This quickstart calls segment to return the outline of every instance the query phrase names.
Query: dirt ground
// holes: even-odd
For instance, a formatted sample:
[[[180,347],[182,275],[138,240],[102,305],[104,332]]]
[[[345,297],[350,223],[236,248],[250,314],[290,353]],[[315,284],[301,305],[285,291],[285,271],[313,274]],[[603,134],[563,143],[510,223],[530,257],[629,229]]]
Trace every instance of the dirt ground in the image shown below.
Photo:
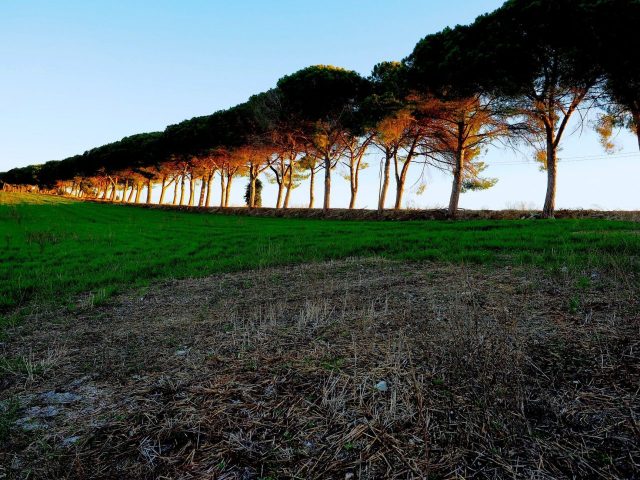
[[[5,438],[0,445],[0,478],[177,478],[181,479],[382,478],[640,478],[640,315],[637,280],[621,272],[550,273],[523,267],[486,267],[351,259],[342,261],[221,275],[208,278],[166,282],[95,305],[90,298],[80,298],[73,313],[43,311],[12,329],[0,345],[5,362],[0,373],[0,396]]]
[[[390,220],[401,221],[424,220],[445,220],[449,218],[447,209],[409,209],[395,210],[387,209],[381,212],[370,209],[347,209],[333,208],[327,211],[321,209],[295,208],[280,209],[272,208],[259,208],[249,209],[245,207],[230,207],[226,208],[210,207],[193,207],[185,206],[145,204],[122,204],[122,206],[132,206],[153,209],[205,212],[228,215],[239,215],[263,217],[306,218],[352,220]],[[540,218],[542,212],[527,209],[483,210],[473,210],[459,209],[457,216],[457,220],[512,220]],[[559,219],[599,219],[640,222],[640,211],[571,210],[561,209],[555,211],[554,218]],[[85,200],[92,201],[103,202],[96,200]]]

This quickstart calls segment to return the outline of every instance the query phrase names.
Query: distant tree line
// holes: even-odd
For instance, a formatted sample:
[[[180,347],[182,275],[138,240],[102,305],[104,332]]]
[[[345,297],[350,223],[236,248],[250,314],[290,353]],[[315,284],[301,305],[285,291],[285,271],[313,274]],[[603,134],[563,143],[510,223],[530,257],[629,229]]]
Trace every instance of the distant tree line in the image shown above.
[[[246,202],[250,208],[259,207],[260,176],[267,173],[277,187],[276,208],[289,208],[291,191],[308,179],[310,208],[315,207],[314,182],[324,182],[323,209],[331,208],[332,174],[339,166],[350,185],[350,208],[354,208],[366,152],[378,152],[383,161],[378,207],[383,210],[392,181],[395,185],[395,209],[401,209],[408,172],[416,164],[435,168],[451,173],[452,183],[448,212],[454,219],[462,191],[491,188],[497,180],[483,177],[482,151],[494,144],[529,144],[548,175],[543,217],[554,216],[558,153],[571,119],[583,121],[589,109],[599,113],[596,128],[606,149],[611,147],[611,137],[616,128],[630,128],[640,138],[640,53],[637,29],[640,24],[640,0],[509,0],[498,10],[482,16],[470,25],[449,28],[424,38],[403,62],[383,62],[375,66],[367,79],[350,70],[329,66],[311,66],[280,79],[276,87],[232,108],[169,126],[162,132],[138,134],[66,159],[16,169],[0,174],[5,189],[41,189],[75,196],[130,203],[150,203],[153,186],[159,187],[161,204],[227,207],[234,178],[247,176]]]

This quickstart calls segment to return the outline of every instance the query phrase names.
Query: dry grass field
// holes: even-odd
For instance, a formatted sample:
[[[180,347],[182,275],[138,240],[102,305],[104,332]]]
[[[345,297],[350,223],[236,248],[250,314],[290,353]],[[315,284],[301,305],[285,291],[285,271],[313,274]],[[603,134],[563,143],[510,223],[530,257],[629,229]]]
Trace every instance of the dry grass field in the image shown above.
[[[293,478],[636,478],[640,459],[640,361],[640,315],[635,278],[623,271],[594,271],[577,283],[572,274],[552,273],[535,267],[487,266],[398,261],[370,258],[261,269],[196,279],[168,280],[118,295],[97,306],[78,296],[76,309],[43,309],[14,327],[2,348],[6,359],[2,367],[3,429],[9,432],[0,454],[0,476],[11,478],[175,478],[260,479]]]

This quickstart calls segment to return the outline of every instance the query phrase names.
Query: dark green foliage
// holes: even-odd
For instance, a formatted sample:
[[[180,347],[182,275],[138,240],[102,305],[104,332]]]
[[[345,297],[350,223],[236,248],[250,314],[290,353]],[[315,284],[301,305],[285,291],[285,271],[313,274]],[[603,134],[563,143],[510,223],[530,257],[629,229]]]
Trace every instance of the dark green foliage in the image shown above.
[[[447,28],[436,34],[429,35],[419,42],[410,56],[404,60],[407,74],[407,81],[411,88],[441,97],[463,97],[477,93],[480,89],[479,84],[481,67],[477,61],[478,55],[478,40],[474,34],[479,28],[463,26],[458,26],[453,29]]]
[[[640,0],[600,0],[592,11],[593,23],[598,26],[600,41],[596,56],[603,70],[605,78],[605,90],[611,103],[606,110],[618,126],[622,126],[630,129],[636,133],[640,143],[640,62],[637,55],[640,50],[640,37],[637,31],[640,20]]]
[[[592,16],[592,8],[596,0],[509,0],[501,8],[490,14],[481,16],[471,25],[445,29],[441,32],[426,37],[418,43],[410,56],[405,60],[412,86],[435,94],[447,96],[464,96],[476,93],[491,92],[515,97],[520,95],[529,96],[535,90],[545,89],[544,79],[550,79],[561,87],[592,85],[601,74],[600,65],[594,59],[594,53],[599,43],[597,24]]]
[[[369,83],[356,72],[337,67],[320,65],[306,68],[295,73],[284,77],[278,81],[278,88],[282,94],[285,110],[300,118],[311,122],[332,120],[337,117],[346,118],[357,109],[360,101],[367,96],[369,89]]]
[[[370,95],[363,100],[359,109],[357,122],[362,127],[373,127],[381,120],[396,113],[407,105],[407,97],[410,93],[409,86],[407,82],[406,67],[400,62],[395,62],[387,61],[375,65],[369,78],[370,86]]]
[[[256,179],[255,184],[256,189],[255,196],[255,207],[259,208],[262,207],[262,195],[263,185],[260,179]],[[245,189],[244,199],[247,206],[250,206],[251,190],[251,182],[248,182]]]

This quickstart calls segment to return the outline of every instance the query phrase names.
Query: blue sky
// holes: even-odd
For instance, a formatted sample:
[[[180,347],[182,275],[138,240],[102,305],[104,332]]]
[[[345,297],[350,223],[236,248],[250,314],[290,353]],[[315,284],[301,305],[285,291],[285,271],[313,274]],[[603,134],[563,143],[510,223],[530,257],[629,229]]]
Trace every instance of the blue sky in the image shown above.
[[[417,41],[427,34],[457,23],[468,23],[478,15],[500,6],[502,0],[326,0],[322,2],[282,0],[263,1],[169,0],[1,0],[0,5],[0,170],[66,157],[134,133],[162,130],[166,125],[237,104],[252,94],[271,88],[281,76],[312,64],[331,64],[351,68],[366,75],[377,61],[400,59],[409,54]],[[640,155],[579,161],[584,156],[604,156],[595,137],[588,128],[565,143],[562,155],[573,160],[560,167],[558,205],[570,207],[637,208],[637,195],[619,187],[620,177],[639,178]],[[500,208],[520,202],[539,204],[544,194],[544,176],[532,162],[527,164],[528,154],[491,149],[486,158],[493,165],[488,173],[501,179],[492,191],[464,195],[461,206],[469,208]],[[448,199],[449,178],[435,172],[426,172],[427,191],[419,196],[409,192],[407,201],[414,206],[443,206]],[[377,190],[377,157],[370,156],[371,167],[364,173],[360,207],[373,207]],[[633,137],[625,132],[618,136],[622,154],[638,153]],[[346,204],[348,186],[336,174],[335,206]],[[302,205],[307,195],[305,186],[299,187],[293,202]],[[411,183],[416,183],[420,169],[416,167]],[[237,203],[242,194],[237,187]],[[269,185],[265,197],[269,200]]]

